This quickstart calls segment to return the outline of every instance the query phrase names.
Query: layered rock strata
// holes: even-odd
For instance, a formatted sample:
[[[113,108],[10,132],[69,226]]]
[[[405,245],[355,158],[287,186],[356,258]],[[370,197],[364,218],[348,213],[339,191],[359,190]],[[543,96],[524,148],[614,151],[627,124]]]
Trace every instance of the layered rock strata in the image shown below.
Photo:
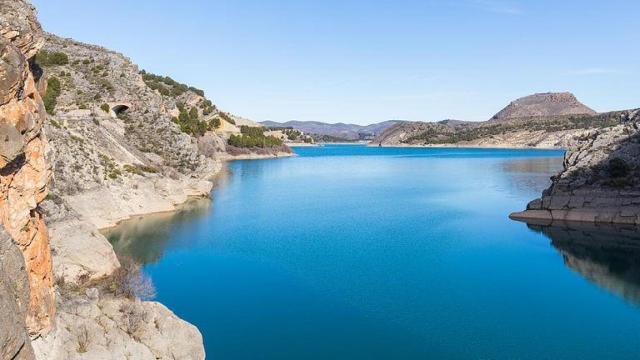
[[[640,109],[620,112],[620,126],[592,130],[579,137],[575,138],[565,155],[563,171],[552,178],[552,185],[542,193],[542,197],[529,203],[526,211],[510,214],[513,219],[529,221],[568,221],[640,225]]]

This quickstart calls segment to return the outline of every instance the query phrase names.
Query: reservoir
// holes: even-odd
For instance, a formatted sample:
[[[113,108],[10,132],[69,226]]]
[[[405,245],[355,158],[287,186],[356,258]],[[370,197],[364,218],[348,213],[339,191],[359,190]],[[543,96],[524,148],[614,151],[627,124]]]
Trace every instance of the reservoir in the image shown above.
[[[549,178],[561,169],[563,151],[547,150],[436,149],[432,148],[382,148],[351,145],[295,148],[297,156],[283,159],[230,162],[213,191],[211,200],[191,201],[174,214],[159,214],[129,220],[106,234],[120,256],[129,256],[142,263],[157,289],[157,300],[202,331],[208,359],[635,359],[640,352],[640,248],[636,233],[618,228],[579,226],[536,227],[508,219],[508,213],[521,210],[550,184]]]

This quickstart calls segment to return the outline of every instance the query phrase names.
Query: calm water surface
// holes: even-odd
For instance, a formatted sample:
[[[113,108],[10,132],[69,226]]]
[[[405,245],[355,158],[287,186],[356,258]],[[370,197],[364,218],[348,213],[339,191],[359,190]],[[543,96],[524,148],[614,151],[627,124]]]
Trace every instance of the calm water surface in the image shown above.
[[[156,286],[159,300],[202,331],[209,359],[638,359],[640,355],[640,253],[636,233],[624,229],[536,227],[508,220],[508,215],[539,195],[562,165],[561,151],[367,148],[359,145],[295,149],[300,156],[284,159],[233,162],[208,201],[194,201],[177,214],[152,216],[127,222],[108,235],[118,252],[141,260]]]

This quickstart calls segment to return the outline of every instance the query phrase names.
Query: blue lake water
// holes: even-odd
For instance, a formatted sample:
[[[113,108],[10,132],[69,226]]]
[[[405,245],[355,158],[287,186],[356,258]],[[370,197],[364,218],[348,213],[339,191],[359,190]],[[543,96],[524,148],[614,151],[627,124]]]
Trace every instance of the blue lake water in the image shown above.
[[[549,178],[562,167],[562,151],[374,148],[360,146],[336,145],[295,149],[299,156],[283,159],[231,162],[209,200],[194,201],[175,214],[162,214],[129,221],[108,234],[118,253],[141,260],[157,289],[157,299],[181,317],[199,327],[204,336],[208,359],[637,359],[640,355],[640,259],[634,249],[635,233],[622,229],[588,228],[540,228],[509,220],[508,213],[520,210],[549,184]]]

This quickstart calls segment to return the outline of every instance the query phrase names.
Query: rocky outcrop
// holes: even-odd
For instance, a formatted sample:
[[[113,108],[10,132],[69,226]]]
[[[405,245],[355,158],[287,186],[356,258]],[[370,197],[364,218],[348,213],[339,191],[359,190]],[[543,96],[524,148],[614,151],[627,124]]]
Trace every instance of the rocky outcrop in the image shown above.
[[[619,113],[620,125],[608,128],[594,129],[575,139],[565,155],[563,171],[552,178],[552,185],[544,191],[542,197],[529,203],[526,211],[512,214],[513,219],[538,222],[569,221],[640,225],[640,110],[631,110]]]
[[[84,220],[79,214],[69,207],[61,197],[51,196],[40,205],[45,217],[50,236],[53,259],[54,273],[57,280],[66,283],[82,283],[101,279],[111,274],[119,268],[120,264],[111,245],[95,226]]]
[[[124,359],[149,360],[163,359],[200,360],[205,358],[202,335],[196,327],[181,320],[164,306],[158,303],[109,297],[102,297],[97,288],[90,288],[81,293],[72,295],[61,304],[57,319],[58,327],[56,332],[35,341],[33,345],[39,358],[51,360],[101,360]]]
[[[51,327],[55,309],[51,256],[47,231],[38,205],[47,195],[46,187],[50,174],[45,158],[47,143],[41,130],[47,115],[30,65],[33,58],[44,42],[40,26],[36,20],[33,7],[22,0],[0,0],[0,221],[23,255],[24,259],[24,268],[29,280],[29,302],[23,305],[26,309],[26,325],[31,335],[40,335]]]
[[[28,278],[23,257],[20,251],[0,225],[0,359],[12,359],[25,360],[34,358],[33,350],[26,329],[25,322],[30,291]]]
[[[567,92],[561,93],[543,93],[535,94],[520,98],[512,102],[506,107],[491,118],[495,120],[502,120],[518,118],[537,117],[545,117],[569,115],[595,115],[596,112],[583,104],[571,93]]]

